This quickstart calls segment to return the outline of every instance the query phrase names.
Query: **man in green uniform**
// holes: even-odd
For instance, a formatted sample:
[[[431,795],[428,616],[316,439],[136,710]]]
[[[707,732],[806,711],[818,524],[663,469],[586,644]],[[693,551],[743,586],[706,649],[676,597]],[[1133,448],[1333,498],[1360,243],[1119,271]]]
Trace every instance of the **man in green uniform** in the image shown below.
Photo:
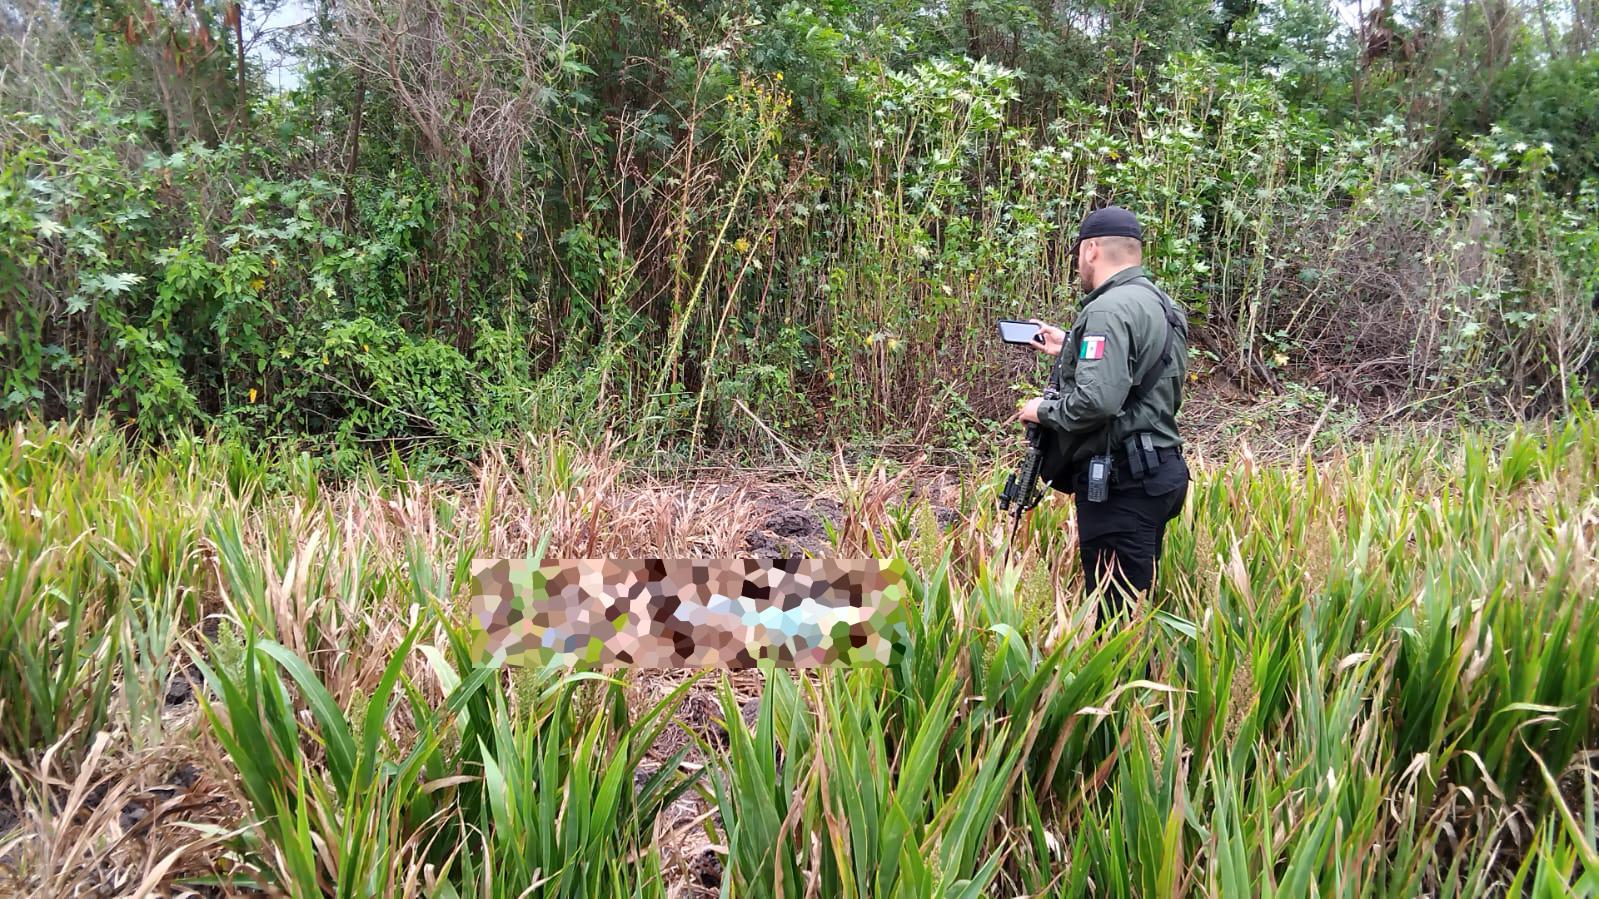
[[[1074,494],[1085,583],[1090,593],[1102,588],[1101,620],[1130,607],[1133,600],[1150,587],[1168,522],[1180,512],[1186,498],[1189,477],[1176,420],[1187,370],[1187,325],[1185,317],[1147,277],[1142,267],[1142,230],[1132,212],[1113,206],[1094,211],[1082,221],[1073,251],[1079,279],[1088,296],[1070,333],[1044,323],[1034,348],[1054,356],[1059,399],[1030,399],[1021,410],[1021,420],[1039,423],[1052,431],[1054,451],[1069,459],[1069,484],[1054,485]],[[1089,481],[1090,459],[1108,456],[1109,484],[1103,501],[1092,501]]]

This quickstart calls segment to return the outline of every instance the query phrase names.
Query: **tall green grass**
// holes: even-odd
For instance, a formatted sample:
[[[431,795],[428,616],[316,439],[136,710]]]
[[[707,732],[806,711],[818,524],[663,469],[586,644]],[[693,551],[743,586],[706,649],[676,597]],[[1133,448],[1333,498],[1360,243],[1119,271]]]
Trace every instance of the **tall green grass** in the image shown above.
[[[1589,895],[1599,891],[1599,558],[1599,416],[1588,414],[1530,431],[1372,444],[1314,465],[1202,464],[1152,599],[1131,623],[1099,631],[1077,584],[1068,504],[1040,505],[1021,532],[1012,569],[997,571],[996,475],[967,489],[964,520],[945,530],[880,470],[833,478],[844,512],[833,532],[839,553],[896,552],[914,561],[902,653],[890,667],[805,674],[766,671],[753,724],[743,725],[744,699],[720,675],[686,681],[651,701],[638,700],[648,673],[577,674],[480,667],[461,627],[470,560],[481,555],[576,555],[626,539],[651,552],[733,554],[734,545],[674,544],[684,529],[665,511],[652,538],[612,481],[593,489],[608,462],[550,444],[509,465],[490,460],[471,486],[378,479],[329,489],[224,446],[137,450],[102,428],[13,428],[1,443],[0,754],[24,782],[35,758],[81,758],[99,729],[146,753],[181,744],[213,751],[218,798],[233,803],[241,832],[205,850],[207,865],[173,866],[167,881],[225,880],[300,895],[660,896],[675,877],[669,844],[698,828],[719,858],[724,896],[1365,896]],[[166,682],[193,661],[203,681],[200,723],[179,728],[160,707]],[[690,723],[683,701],[710,690],[723,722]],[[0,866],[0,885],[62,882],[26,865]],[[29,856],[32,837],[0,836],[0,848]]]

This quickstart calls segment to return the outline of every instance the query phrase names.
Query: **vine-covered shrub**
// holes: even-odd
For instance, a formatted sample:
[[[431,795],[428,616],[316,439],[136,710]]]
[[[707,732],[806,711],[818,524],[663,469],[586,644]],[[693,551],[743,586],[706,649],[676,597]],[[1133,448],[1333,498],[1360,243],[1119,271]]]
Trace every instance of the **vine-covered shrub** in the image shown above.
[[[935,46],[907,20],[867,27],[839,11],[784,6],[769,18],[698,23],[656,10],[607,32],[596,19],[482,36],[466,8],[436,38],[459,64],[509,78],[507,58],[469,53],[476,39],[527,59],[520,86],[434,109],[439,85],[367,59],[378,38],[347,29],[401,27],[406,7],[335,25],[336,49],[297,90],[257,98],[231,127],[182,134],[126,77],[129,58],[96,50],[33,92],[0,83],[0,416],[112,414],[158,436],[215,424],[245,435],[294,437],[348,461],[388,444],[452,454],[499,433],[559,425],[618,432],[641,447],[773,446],[772,433],[796,440],[873,435],[970,444],[1013,409],[1019,384],[1038,374],[991,338],[996,316],[1071,318],[1079,296],[1066,257],[1076,223],[1092,206],[1112,200],[1135,209],[1148,225],[1148,265],[1194,318],[1203,367],[1257,390],[1315,388],[1396,408],[1454,401],[1528,414],[1573,404],[1595,379],[1596,198],[1583,132],[1552,134],[1547,98],[1583,92],[1583,61],[1548,68],[1576,73],[1568,85],[1531,81],[1506,128],[1453,142],[1457,156],[1438,159],[1439,135],[1402,117],[1336,116],[1249,61],[1263,51],[1171,46],[1123,77],[1037,105],[1038,75]],[[666,46],[644,70],[618,63],[607,40],[653,40],[643,22],[698,41],[699,53]]]

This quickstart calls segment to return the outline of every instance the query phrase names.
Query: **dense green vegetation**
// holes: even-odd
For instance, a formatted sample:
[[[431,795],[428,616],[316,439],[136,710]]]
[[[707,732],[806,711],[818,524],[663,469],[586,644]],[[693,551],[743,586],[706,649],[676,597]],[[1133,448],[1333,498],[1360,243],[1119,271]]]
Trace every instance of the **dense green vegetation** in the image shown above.
[[[550,440],[487,456],[465,485],[368,478],[333,489],[319,486],[304,459],[272,463],[204,441],[144,452],[107,428],[12,428],[0,444],[0,700],[0,751],[23,803],[21,827],[0,837],[0,892],[45,895],[213,880],[276,885],[292,895],[630,896],[697,895],[766,896],[1563,896],[1599,894],[1599,602],[1599,419],[1589,413],[1561,426],[1484,439],[1375,445],[1319,467],[1237,465],[1204,472],[1171,540],[1157,603],[1128,628],[1092,630],[1092,600],[1060,573],[1075,565],[1066,504],[1041,505],[1021,536],[1019,566],[997,571],[997,472],[960,491],[956,524],[941,530],[927,501],[901,501],[916,472],[839,471],[834,552],[907,557],[913,574],[905,660],[888,669],[761,674],[745,709],[719,673],[660,685],[657,673],[577,674],[480,666],[461,626],[471,560],[542,550],[554,557],[735,554],[755,497],[626,487],[622,460]],[[199,752],[211,773],[124,837],[115,810],[164,789],[170,766]],[[679,841],[692,833],[725,850],[709,881],[684,876]],[[171,714],[168,684],[186,671],[202,681],[203,716]],[[714,695],[713,720],[685,706]]]
[[[117,415],[156,435],[215,425],[234,435],[296,440],[347,472],[374,446],[467,457],[483,440],[558,426],[614,430],[634,448],[771,447],[762,426],[795,438],[898,435],[946,445],[968,444],[1013,403],[1019,372],[989,334],[996,315],[1070,316],[1075,294],[1062,260],[1072,226],[1095,201],[1134,207],[1150,223],[1152,268],[1201,325],[1195,363],[1247,392],[1301,389],[1383,411],[1470,408],[1503,417],[1563,409],[1592,384],[1599,266],[1599,67],[1593,0],[1386,3],[1351,26],[1325,5],[1197,0],[637,4],[582,1],[565,5],[328,0],[293,43],[307,70],[293,90],[273,91],[239,41],[250,39],[257,11],[231,3],[11,2],[0,8],[0,415]]]

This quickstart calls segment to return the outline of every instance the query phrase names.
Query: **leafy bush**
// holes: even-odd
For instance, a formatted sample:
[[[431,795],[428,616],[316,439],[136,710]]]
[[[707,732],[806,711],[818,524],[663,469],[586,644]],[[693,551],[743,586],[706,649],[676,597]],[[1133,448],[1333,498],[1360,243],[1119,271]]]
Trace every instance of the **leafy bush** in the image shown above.
[[[756,418],[793,445],[821,438],[948,433],[952,413],[991,420],[1012,410],[1014,372],[989,334],[995,316],[1073,317],[1077,300],[1065,252],[1081,215],[1106,200],[1132,206],[1149,225],[1149,266],[1193,316],[1217,371],[1251,390],[1280,391],[1295,383],[1390,411],[1451,403],[1524,414],[1572,406],[1593,379],[1592,190],[1581,186],[1592,165],[1592,60],[1580,54],[1537,60],[1493,35],[1483,70],[1424,77],[1418,66],[1444,52],[1415,22],[1388,22],[1400,46],[1377,53],[1313,10],[1227,7],[1213,29],[1183,0],[1087,14],[1115,55],[1080,73],[1060,67],[1090,49],[1060,35],[1052,13],[1008,2],[913,13],[893,0],[852,8],[782,4],[748,16],[658,8],[480,29],[477,5],[441,20],[409,1],[393,9],[362,2],[327,20],[326,48],[295,91],[264,94],[245,72],[228,126],[200,124],[199,108],[220,109],[215,58],[191,72],[205,89],[179,104],[185,70],[138,48],[146,37],[40,10],[40,42],[3,36],[26,76],[0,83],[0,323],[0,415],[61,417],[110,411],[159,436],[218,424],[232,433],[295,440],[349,472],[370,449],[403,448],[435,460],[462,457],[486,437],[561,423],[622,432],[636,449],[773,448]],[[1456,96],[1470,114],[1505,106],[1501,132],[1471,135],[1419,101],[1398,109],[1409,76],[1438,90],[1487,79],[1494,97]],[[1462,8],[1448,38],[1467,47],[1490,22]],[[153,73],[165,100],[129,85],[134,71]],[[482,90],[449,93],[469,68]],[[1516,103],[1501,103],[1501,87],[1525,78]],[[413,42],[413,18],[438,32]],[[52,71],[45,47],[71,62]]]

